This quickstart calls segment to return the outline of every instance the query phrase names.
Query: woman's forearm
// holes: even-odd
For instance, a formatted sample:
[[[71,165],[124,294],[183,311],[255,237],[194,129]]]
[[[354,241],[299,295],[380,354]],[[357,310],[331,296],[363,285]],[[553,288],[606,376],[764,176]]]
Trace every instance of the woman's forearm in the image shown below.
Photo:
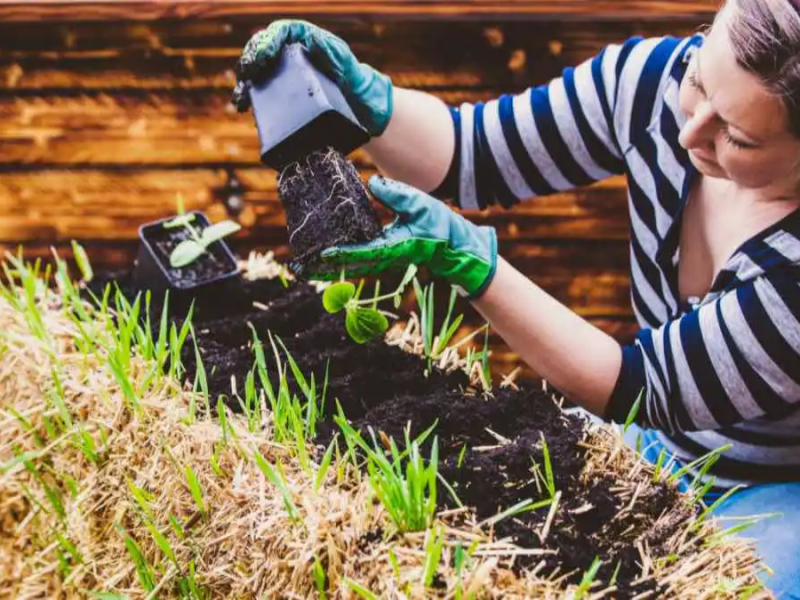
[[[373,139],[364,149],[382,173],[390,178],[399,180],[427,192],[434,190],[444,179],[450,166],[454,152],[455,138],[452,121],[448,108],[441,100],[428,93],[400,88],[394,88],[392,116],[385,132],[379,137]]]
[[[549,295],[520,273],[500,257],[495,277],[484,294],[473,303],[476,308],[517,354],[539,375],[565,394],[569,399],[595,414],[603,416],[621,367],[622,355],[620,346],[614,339],[583,319]]]

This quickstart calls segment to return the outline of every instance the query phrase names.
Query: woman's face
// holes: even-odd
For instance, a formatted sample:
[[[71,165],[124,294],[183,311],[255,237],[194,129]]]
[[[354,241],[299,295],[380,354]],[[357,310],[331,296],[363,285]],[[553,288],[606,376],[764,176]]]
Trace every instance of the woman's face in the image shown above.
[[[728,15],[723,11],[701,47],[694,54],[680,89],[680,107],[689,118],[680,133],[679,141],[689,152],[692,162],[702,174],[712,177],[727,179],[746,189],[765,189],[797,190],[800,179],[800,140],[789,131],[786,109],[782,101],[767,90],[757,76],[745,70],[737,64],[728,33],[727,23]]]

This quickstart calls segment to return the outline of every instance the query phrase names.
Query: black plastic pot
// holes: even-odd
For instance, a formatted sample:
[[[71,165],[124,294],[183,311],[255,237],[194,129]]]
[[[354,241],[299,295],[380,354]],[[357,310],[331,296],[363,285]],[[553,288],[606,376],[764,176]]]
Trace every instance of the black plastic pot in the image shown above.
[[[253,84],[250,91],[251,102],[261,145],[261,162],[279,171],[287,165],[303,158],[314,151],[332,147],[345,155],[366,143],[370,138],[369,134],[359,123],[336,84],[316,69],[308,59],[305,49],[299,44],[291,44],[284,49],[274,72],[266,82]]]
[[[237,262],[232,252],[224,240],[216,241],[208,247],[207,251],[191,264],[179,269],[171,267],[169,257],[172,249],[181,241],[190,237],[188,232],[183,227],[168,229],[162,225],[175,217],[171,217],[142,225],[139,230],[140,244],[133,274],[134,283],[141,289],[149,289],[155,294],[162,294],[169,290],[171,300],[182,302],[194,299],[200,295],[213,292],[214,295],[238,293],[242,285]],[[199,231],[210,225],[208,218],[201,212],[195,210],[193,224]]]

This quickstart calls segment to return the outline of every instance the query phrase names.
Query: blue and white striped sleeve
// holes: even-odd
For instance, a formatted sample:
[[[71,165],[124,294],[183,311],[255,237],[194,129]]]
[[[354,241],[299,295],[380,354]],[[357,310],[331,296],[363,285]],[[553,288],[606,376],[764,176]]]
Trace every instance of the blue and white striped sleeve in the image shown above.
[[[631,116],[618,114],[618,97],[631,97],[631,88],[637,86],[639,74],[635,69],[624,69],[626,62],[643,38],[632,38],[622,45],[609,45],[595,57],[574,68],[566,68],[562,75],[545,85],[531,88],[517,95],[506,95],[485,103],[467,104],[450,108],[456,136],[456,149],[449,173],[442,184],[433,193],[436,197],[452,199],[455,205],[465,209],[482,209],[494,204],[510,207],[522,200],[582,186],[624,172],[623,152],[615,123],[624,124]]]
[[[800,287],[795,279],[784,273],[764,275],[743,283],[692,311],[655,329],[642,329],[633,344],[623,347],[623,364],[606,413],[608,419],[618,422],[625,421],[640,393],[642,398],[637,420],[642,425],[670,432],[713,430],[756,418],[780,419],[800,408]]]

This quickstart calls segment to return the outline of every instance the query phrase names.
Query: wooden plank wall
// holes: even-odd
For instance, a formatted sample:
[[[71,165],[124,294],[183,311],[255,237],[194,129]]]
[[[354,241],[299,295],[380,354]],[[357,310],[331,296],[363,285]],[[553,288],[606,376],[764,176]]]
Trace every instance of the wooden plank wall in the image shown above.
[[[235,59],[251,33],[285,11],[317,22],[344,37],[361,59],[391,75],[396,85],[427,90],[452,103],[483,100],[549,80],[564,68],[589,58],[607,44],[632,36],[683,35],[711,19],[712,2],[588,2],[535,0],[443,2],[330,2],[254,3],[220,1],[214,2],[0,2],[0,249],[23,245],[30,256],[46,255],[52,245],[67,257],[70,239],[82,240],[99,267],[118,267],[130,263],[136,251],[137,226],[172,212],[176,195],[181,194],[189,208],[205,209],[215,220],[234,215],[247,227],[236,239],[237,250],[273,248],[286,256],[284,221],[276,195],[274,173],[258,165],[258,140],[251,115],[238,115],[229,103]],[[624,341],[635,329],[630,309],[627,248],[628,230],[624,181],[613,179],[594,186],[525,203],[509,212],[499,209],[472,217],[498,227],[503,255],[532,278],[583,315]],[[231,185],[240,184],[243,208],[231,207]],[[365,176],[373,169],[364,156],[354,155]],[[503,362],[515,358],[501,351]]]

